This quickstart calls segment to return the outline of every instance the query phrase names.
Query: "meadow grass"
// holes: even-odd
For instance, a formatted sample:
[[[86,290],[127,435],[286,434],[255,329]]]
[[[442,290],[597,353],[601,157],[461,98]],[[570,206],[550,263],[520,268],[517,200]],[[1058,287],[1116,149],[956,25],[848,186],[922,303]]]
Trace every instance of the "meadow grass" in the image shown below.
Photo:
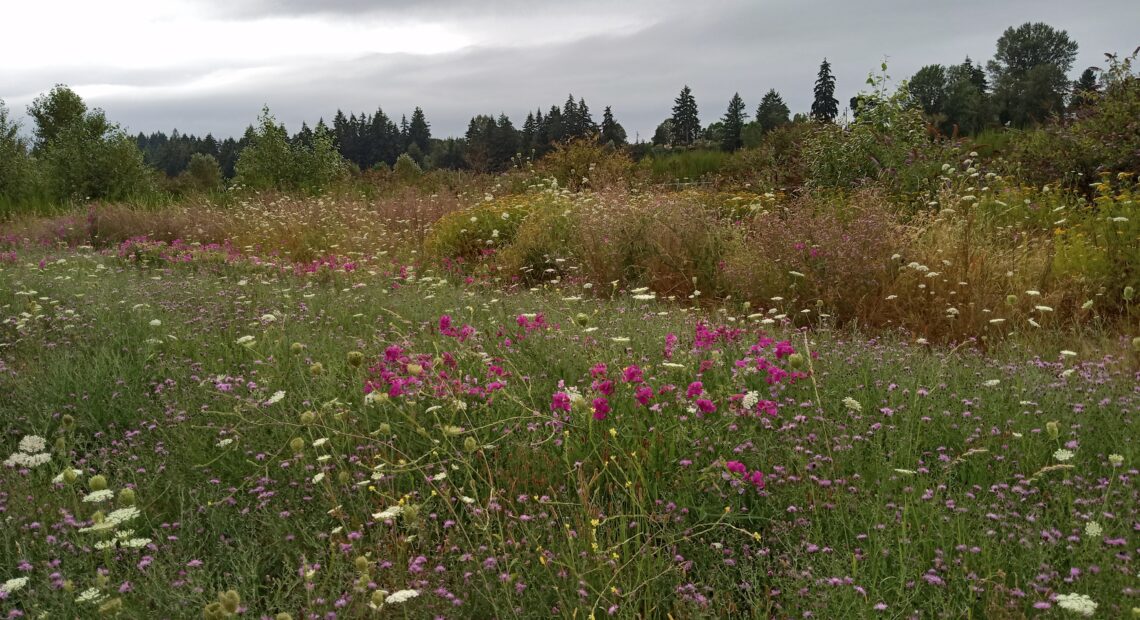
[[[712,617],[1061,617],[1095,608],[1096,617],[1124,617],[1138,605],[1137,354],[1128,338],[1053,330],[1011,339],[987,351],[926,345],[902,334],[797,329],[786,319],[730,301],[699,307],[680,306],[623,285],[544,284],[506,294],[492,278],[462,278],[383,260],[297,271],[292,265],[187,247],[176,253],[98,251],[82,247],[56,251],[23,248],[0,257],[0,457],[0,611],[5,617],[264,618],[454,617],[699,618]]]

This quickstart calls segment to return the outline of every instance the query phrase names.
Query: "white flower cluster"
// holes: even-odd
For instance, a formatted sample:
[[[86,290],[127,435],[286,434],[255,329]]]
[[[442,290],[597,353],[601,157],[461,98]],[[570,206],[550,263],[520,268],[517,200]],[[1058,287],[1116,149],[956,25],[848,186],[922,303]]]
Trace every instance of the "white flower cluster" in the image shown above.
[[[1075,593],[1069,594],[1061,594],[1057,595],[1055,600],[1060,608],[1067,610],[1086,617],[1092,617],[1099,605],[1087,595]]]
[[[741,401],[745,410],[753,410],[759,402],[759,394],[755,391],[749,391],[744,396]]]
[[[849,410],[855,412],[862,412],[862,406],[860,402],[851,397],[847,397],[842,400],[845,407]]]
[[[32,469],[51,461],[51,454],[46,451],[46,441],[41,437],[34,435],[28,435],[21,439],[18,445],[18,451],[12,454],[2,463],[7,467],[22,467]]]

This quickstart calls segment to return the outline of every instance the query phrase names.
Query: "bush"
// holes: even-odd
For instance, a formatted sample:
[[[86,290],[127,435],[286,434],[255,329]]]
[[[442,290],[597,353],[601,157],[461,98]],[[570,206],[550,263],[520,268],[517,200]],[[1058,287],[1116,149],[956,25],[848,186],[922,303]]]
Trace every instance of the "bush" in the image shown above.
[[[491,255],[511,242],[523,221],[533,212],[555,200],[555,193],[545,189],[538,189],[527,194],[506,196],[495,199],[489,193],[483,201],[471,207],[446,214],[433,224],[425,243],[425,248],[430,255],[440,259],[459,259],[470,261]]]
[[[348,166],[334,146],[331,133],[327,130],[314,131],[311,146],[290,143],[288,134],[283,125],[278,125],[266,106],[259,117],[259,127],[255,130],[248,146],[242,150],[235,167],[235,185],[254,190],[300,190],[312,193],[319,193],[329,188],[335,181],[345,178],[348,173]]]
[[[599,145],[594,139],[581,139],[566,143],[557,144],[554,150],[543,157],[536,165],[536,169],[542,176],[556,179],[561,186],[576,191],[587,188],[597,190],[627,185],[633,165],[629,157],[623,150],[608,146]]]

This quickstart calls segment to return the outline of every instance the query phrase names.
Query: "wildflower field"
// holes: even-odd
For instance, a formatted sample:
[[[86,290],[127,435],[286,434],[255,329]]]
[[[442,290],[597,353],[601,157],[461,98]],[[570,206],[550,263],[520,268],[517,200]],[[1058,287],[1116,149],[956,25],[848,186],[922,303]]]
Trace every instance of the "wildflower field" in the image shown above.
[[[147,201],[87,200],[0,214],[0,618],[170,618],[308,620],[371,618],[1140,618],[1140,148],[1140,78],[1131,67],[1139,51],[1124,61],[1112,56],[1103,96],[1049,126],[965,136],[939,136],[921,112],[871,78],[875,103],[849,124],[801,121],[766,133],[759,146],[730,153],[679,149],[656,163],[594,140],[562,142],[543,158],[491,173],[421,168],[412,161],[310,186],[283,179],[254,188],[232,183]],[[290,153],[267,111],[251,152],[275,174],[261,153]],[[308,154],[286,171],[310,171]]]
[[[490,277],[461,276],[395,260],[348,262],[311,270],[204,246],[134,242],[115,249],[22,247],[0,260],[0,418],[5,421],[0,489],[0,611],[6,617],[250,618],[731,617],[1125,617],[1140,604],[1137,353],[1129,337],[1049,331],[1010,340],[984,354],[975,346],[936,345],[897,333],[796,327],[786,313],[730,300],[696,306],[620,285],[557,281],[506,291]]]

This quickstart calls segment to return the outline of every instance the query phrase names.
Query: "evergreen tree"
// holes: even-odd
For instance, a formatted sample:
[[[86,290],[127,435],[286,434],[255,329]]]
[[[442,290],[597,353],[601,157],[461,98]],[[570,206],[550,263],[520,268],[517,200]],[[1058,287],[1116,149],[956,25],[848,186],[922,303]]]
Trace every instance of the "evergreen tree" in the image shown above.
[[[780,95],[775,89],[770,89],[761,100],[756,113],[756,121],[764,133],[790,122],[789,117],[790,111]]]
[[[743,145],[742,134],[745,120],[747,116],[745,112],[745,105],[739,93],[735,93],[730,101],[725,115],[723,119],[723,126],[721,138],[721,149],[731,152],[738,150]]]
[[[524,122],[523,128],[520,134],[520,148],[524,155],[530,156],[533,152],[535,148],[536,128],[536,123],[534,113],[529,112]]]
[[[604,108],[603,118],[599,140],[603,145],[622,146],[627,145],[627,134],[624,128],[614,120],[610,105]]]
[[[835,86],[835,79],[831,72],[831,66],[826,58],[821,63],[814,89],[814,100],[811,107],[811,115],[813,119],[822,122],[833,122],[838,115],[838,101],[834,98]]]
[[[1095,71],[1091,68],[1086,68],[1082,73],[1077,81],[1073,82],[1073,87],[1070,106],[1074,108],[1084,107],[1092,100],[1099,91],[1098,83]]]
[[[674,103],[671,130],[672,145],[691,145],[699,137],[701,129],[696,101],[689,87],[685,85]]]
[[[423,154],[429,152],[431,139],[430,126],[422,109],[418,106],[414,109],[408,130],[408,136],[409,146],[416,145]]]

